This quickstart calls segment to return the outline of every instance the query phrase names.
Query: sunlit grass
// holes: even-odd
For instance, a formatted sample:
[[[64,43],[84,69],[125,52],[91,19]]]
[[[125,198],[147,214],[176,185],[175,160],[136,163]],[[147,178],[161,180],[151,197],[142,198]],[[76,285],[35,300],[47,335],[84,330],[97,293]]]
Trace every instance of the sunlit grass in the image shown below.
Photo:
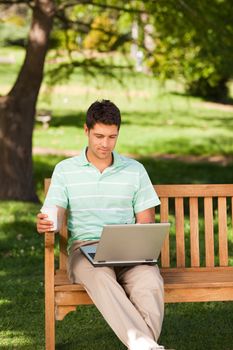
[[[155,94],[153,90],[148,90],[148,99],[138,96],[130,101],[121,91],[120,97],[114,90],[114,97],[111,90],[106,97],[101,91],[88,95],[78,93],[74,95],[72,85],[68,85],[66,93],[61,94],[54,92],[49,106],[52,116],[51,126],[46,130],[37,124],[34,134],[34,146],[44,148],[48,147],[60,150],[79,150],[83,148],[86,142],[83,130],[83,125],[85,121],[85,111],[92,101],[105,97],[111,99],[120,107],[122,114],[122,123],[117,148],[118,152],[131,153],[137,155],[171,154],[184,155],[199,155],[203,156],[216,155],[233,155],[232,131],[233,127],[233,109],[228,111],[222,110],[208,109],[197,99],[174,95],[170,93],[160,96]]]
[[[82,129],[85,119],[85,113],[89,105],[95,100],[104,98],[113,100],[119,107],[122,113],[122,125],[117,148],[119,152],[130,153],[137,155],[169,154],[186,155],[214,155],[233,156],[233,150],[232,134],[233,128],[233,107],[226,108],[214,104],[208,105],[200,99],[187,96],[183,94],[181,85],[170,80],[163,86],[151,76],[133,72],[115,73],[121,82],[116,79],[108,78],[98,73],[93,76],[89,76],[77,68],[68,82],[61,83],[54,87],[46,86],[46,76],[42,87],[37,106],[38,111],[49,110],[52,117],[51,125],[46,131],[40,123],[36,124],[33,141],[34,147],[47,148],[54,148],[58,150],[79,150],[84,147],[86,140]],[[11,51],[15,58],[15,64],[1,65],[0,70],[1,79],[0,86],[0,94],[6,92],[6,88],[10,88],[14,81],[23,58],[23,51],[19,49]],[[10,55],[10,49],[0,48],[0,54]]]

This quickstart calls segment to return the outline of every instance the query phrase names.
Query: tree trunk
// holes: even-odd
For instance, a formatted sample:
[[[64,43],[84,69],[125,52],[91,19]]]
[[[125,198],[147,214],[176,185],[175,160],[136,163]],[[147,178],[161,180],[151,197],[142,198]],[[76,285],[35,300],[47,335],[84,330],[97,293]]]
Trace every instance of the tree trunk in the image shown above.
[[[8,95],[0,98],[0,199],[9,200],[37,201],[33,180],[32,151],[32,138],[35,116],[36,103],[43,77],[44,62],[48,47],[49,35],[53,24],[54,8],[53,0],[35,0],[33,9],[32,20],[26,52],[25,59],[19,74],[15,83]]]

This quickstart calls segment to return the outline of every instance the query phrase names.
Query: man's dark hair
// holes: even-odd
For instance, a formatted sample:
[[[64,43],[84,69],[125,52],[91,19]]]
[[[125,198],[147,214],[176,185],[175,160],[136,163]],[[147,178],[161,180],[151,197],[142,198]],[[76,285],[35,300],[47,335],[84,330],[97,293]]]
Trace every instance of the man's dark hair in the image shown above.
[[[86,118],[86,124],[88,128],[88,129],[92,129],[96,123],[102,123],[106,125],[117,125],[119,131],[120,127],[121,121],[121,118],[120,111],[116,105],[112,102],[109,100],[103,100],[101,101],[97,101],[95,102],[88,108]]]

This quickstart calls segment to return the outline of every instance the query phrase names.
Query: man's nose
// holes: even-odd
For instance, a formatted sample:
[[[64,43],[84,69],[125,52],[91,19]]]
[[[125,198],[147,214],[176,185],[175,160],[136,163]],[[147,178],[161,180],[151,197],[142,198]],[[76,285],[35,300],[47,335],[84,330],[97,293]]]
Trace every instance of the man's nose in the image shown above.
[[[106,138],[105,137],[102,141],[102,146],[107,148],[108,146],[108,139]]]

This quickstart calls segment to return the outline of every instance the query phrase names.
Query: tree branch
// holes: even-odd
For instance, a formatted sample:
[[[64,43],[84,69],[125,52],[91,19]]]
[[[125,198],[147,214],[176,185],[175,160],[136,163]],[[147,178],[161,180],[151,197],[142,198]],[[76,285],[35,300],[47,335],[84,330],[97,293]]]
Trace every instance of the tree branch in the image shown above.
[[[18,5],[23,4],[31,6],[29,7],[33,6],[34,2],[35,1],[27,0],[0,0],[0,5]]]
[[[125,7],[106,4],[97,3],[90,0],[74,0],[76,1],[72,1],[65,3],[61,4],[58,8],[58,10],[62,10],[81,4],[85,5],[90,5],[101,8],[105,9],[109,9],[126,12],[131,13],[136,13],[140,14],[144,13],[144,10],[140,10],[135,8],[132,9]]]
[[[124,41],[128,41],[130,37],[130,33],[119,34],[115,31],[112,31],[106,30],[102,27],[92,27],[92,22],[88,23],[78,20],[73,21],[66,17],[63,11],[60,11],[56,13],[55,17],[59,19],[64,25],[64,29],[71,28],[75,28],[79,30],[82,33],[86,34],[93,30],[101,32],[110,36],[117,35],[117,40],[123,41],[124,38],[128,38]]]
[[[122,71],[124,70],[128,70],[132,71],[133,67],[132,64],[126,65],[106,64],[106,61],[102,61],[98,59],[94,58],[85,58],[82,60],[74,60],[67,62],[59,64],[56,68],[52,68],[48,73],[50,80],[50,84],[54,86],[57,82],[61,82],[63,79],[67,80],[73,72],[75,68],[80,68],[87,74],[91,76],[96,76],[96,70],[100,71],[103,74],[116,80],[122,85],[124,85],[123,80],[119,77],[119,73],[115,73],[114,70],[118,70]]]

